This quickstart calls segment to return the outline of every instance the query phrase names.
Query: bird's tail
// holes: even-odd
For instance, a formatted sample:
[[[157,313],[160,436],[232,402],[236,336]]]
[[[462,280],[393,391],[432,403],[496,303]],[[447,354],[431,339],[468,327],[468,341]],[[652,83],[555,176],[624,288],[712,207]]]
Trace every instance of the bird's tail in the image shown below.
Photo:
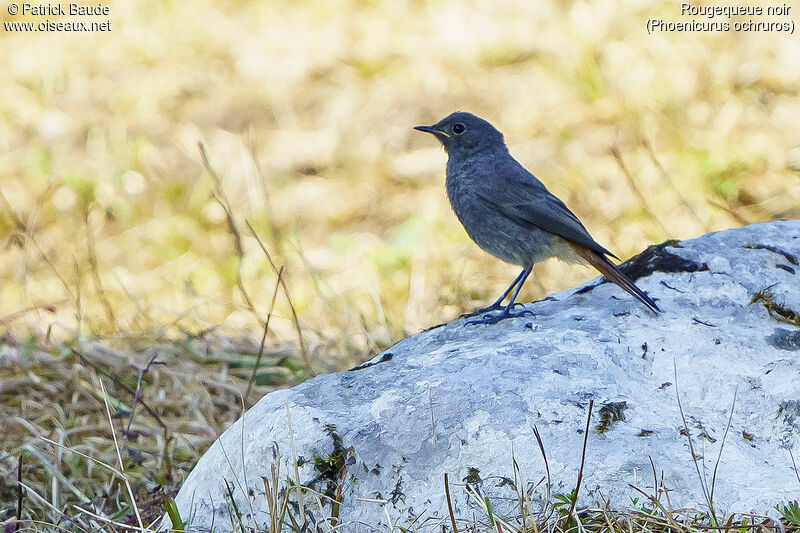
[[[627,292],[636,298],[654,312],[657,313],[661,311],[654,301],[641,290],[610,261],[603,255],[595,251],[573,243],[569,243],[575,252],[604,275],[606,279],[614,283]]]

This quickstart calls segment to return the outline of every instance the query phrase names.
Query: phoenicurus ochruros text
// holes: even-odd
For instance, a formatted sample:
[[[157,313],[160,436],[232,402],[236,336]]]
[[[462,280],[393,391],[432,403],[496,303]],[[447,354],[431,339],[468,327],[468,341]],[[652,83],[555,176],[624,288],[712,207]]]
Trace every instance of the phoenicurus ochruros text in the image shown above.
[[[587,263],[599,270],[605,277],[632,295],[654,312],[660,311],[656,303],[615,267],[606,256],[616,257],[593,239],[578,218],[532,174],[509,154],[502,134],[487,121],[466,112],[455,112],[432,126],[419,126],[414,129],[433,134],[442,144],[448,155],[446,171],[446,189],[452,208],[468,234],[481,248],[504,261],[524,267],[521,272],[498,300],[489,306],[467,316],[481,315],[498,309],[503,311],[471,322],[491,324],[508,317],[519,316],[529,311],[513,312],[515,299],[535,264],[551,257],[574,263]],[[512,298],[504,308],[501,304],[510,292]]]

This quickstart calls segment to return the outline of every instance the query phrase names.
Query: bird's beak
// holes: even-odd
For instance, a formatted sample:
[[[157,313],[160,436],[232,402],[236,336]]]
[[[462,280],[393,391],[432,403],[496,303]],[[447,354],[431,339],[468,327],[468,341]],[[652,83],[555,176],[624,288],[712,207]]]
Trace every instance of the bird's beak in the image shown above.
[[[443,131],[440,130],[432,126],[417,126],[413,128],[415,129],[424,132],[430,133],[436,136],[440,135],[445,137],[449,137],[449,135]]]

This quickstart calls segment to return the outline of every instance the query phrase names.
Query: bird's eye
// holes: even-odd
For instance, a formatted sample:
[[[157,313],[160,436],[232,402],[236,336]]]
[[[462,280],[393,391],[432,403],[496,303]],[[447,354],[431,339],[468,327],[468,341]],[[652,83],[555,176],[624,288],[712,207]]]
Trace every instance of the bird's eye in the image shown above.
[[[458,135],[463,134],[466,130],[466,126],[461,123],[457,123],[453,125],[452,129],[453,133],[457,134]]]

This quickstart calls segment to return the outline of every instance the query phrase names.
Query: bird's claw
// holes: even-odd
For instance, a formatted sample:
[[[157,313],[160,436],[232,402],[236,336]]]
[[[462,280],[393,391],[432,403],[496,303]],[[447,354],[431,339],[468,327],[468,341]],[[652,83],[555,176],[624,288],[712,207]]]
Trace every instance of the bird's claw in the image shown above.
[[[499,310],[504,308],[500,305],[494,305],[479,309],[470,313],[461,314],[459,317],[460,319],[464,319],[485,314],[494,311]]]
[[[505,308],[503,312],[496,314],[487,314],[480,319],[466,321],[466,325],[479,324],[488,325],[495,324],[507,318],[519,318],[527,315],[532,316],[536,315],[528,309],[524,309],[519,312],[512,312],[509,308]],[[516,304],[520,306],[524,304]]]

